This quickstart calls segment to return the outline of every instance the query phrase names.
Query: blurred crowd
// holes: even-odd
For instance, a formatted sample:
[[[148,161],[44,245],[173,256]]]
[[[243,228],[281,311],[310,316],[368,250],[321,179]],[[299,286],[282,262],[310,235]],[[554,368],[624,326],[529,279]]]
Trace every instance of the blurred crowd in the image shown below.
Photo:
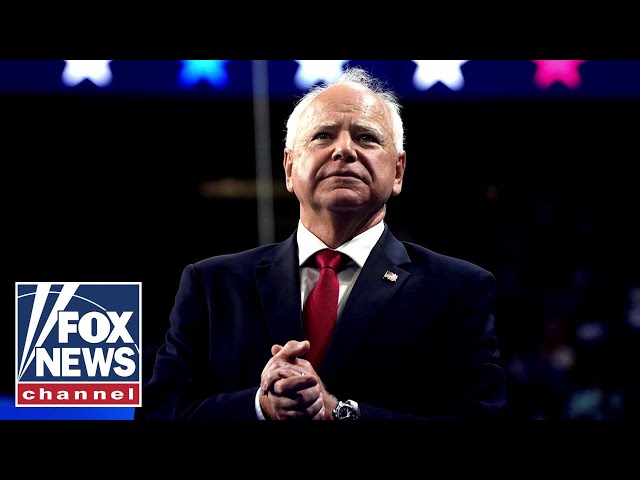
[[[516,418],[537,419],[587,419],[602,420],[637,418],[640,395],[640,287],[636,274],[636,261],[628,255],[623,238],[624,226],[591,208],[576,209],[571,202],[536,201],[530,204],[534,208],[521,208],[502,218],[495,274],[498,280],[497,323],[501,337],[503,357],[510,385],[510,414]]]

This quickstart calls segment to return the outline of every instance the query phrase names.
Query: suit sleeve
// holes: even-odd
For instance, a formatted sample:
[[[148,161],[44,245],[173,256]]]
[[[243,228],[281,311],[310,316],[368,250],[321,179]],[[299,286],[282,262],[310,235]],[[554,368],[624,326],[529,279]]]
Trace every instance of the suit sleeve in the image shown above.
[[[207,367],[210,359],[209,344],[209,317],[207,304],[202,284],[193,265],[189,265],[183,271],[175,301],[170,317],[170,327],[165,338],[165,342],[157,352],[152,376],[143,388],[142,405],[136,412],[136,419],[212,420],[217,419],[256,419],[254,400],[258,387],[238,391],[221,393],[216,390],[216,378],[212,378]]]
[[[507,404],[506,378],[502,368],[499,348],[496,334],[494,316],[496,284],[495,277],[489,272],[482,270],[465,284],[459,293],[457,320],[452,322],[449,336],[451,345],[448,357],[449,368],[448,383],[453,395],[453,403],[456,407],[452,415],[473,418],[495,417],[503,411]]]

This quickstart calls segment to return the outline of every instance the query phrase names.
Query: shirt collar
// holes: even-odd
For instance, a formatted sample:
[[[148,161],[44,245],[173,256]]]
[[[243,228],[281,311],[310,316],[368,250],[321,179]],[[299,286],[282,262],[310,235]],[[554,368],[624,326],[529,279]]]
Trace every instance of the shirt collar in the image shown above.
[[[380,222],[352,239],[344,243],[335,249],[347,255],[357,264],[360,269],[363,266],[372,250],[384,231],[384,221]],[[296,239],[298,244],[299,266],[301,266],[315,253],[323,249],[329,248],[317,237],[306,228],[299,219]]]

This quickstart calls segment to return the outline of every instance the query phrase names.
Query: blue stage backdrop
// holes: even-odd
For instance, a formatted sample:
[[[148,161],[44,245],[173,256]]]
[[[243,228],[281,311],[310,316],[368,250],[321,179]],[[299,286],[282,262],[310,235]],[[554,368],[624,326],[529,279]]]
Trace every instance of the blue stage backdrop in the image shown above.
[[[311,85],[330,78],[346,66],[362,66],[387,82],[404,100],[433,99],[457,100],[545,98],[640,98],[640,60],[466,60],[271,60],[259,61],[261,70],[266,65],[269,96],[277,101],[298,96]],[[243,98],[252,96],[256,62],[249,60],[91,60],[1,60],[0,65],[0,93],[72,94],[77,93],[101,95],[172,96],[204,95],[208,97]]]

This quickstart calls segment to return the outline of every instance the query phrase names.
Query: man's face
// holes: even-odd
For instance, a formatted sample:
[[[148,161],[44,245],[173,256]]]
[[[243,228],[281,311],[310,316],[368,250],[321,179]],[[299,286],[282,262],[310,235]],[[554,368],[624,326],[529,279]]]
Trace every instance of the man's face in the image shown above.
[[[369,91],[360,86],[343,84],[331,87],[319,95],[302,113],[292,151],[285,148],[284,163],[287,190],[298,196],[303,214],[320,214],[330,212],[358,211],[364,214],[374,213],[382,208],[390,196],[400,194],[405,165],[405,153],[396,151],[393,140],[391,118],[381,101]]]

